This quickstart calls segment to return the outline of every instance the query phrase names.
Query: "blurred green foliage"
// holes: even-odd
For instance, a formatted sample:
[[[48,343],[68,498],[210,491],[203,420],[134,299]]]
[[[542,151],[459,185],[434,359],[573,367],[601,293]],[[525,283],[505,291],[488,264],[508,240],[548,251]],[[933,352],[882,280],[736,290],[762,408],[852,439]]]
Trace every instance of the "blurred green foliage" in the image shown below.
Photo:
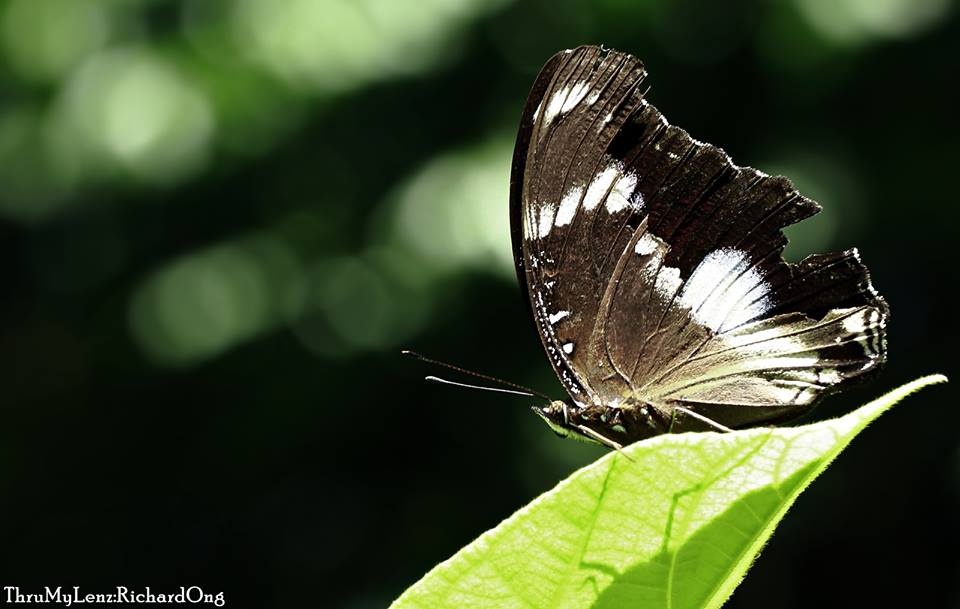
[[[892,306],[891,366],[870,392],[952,364],[957,332],[949,289],[958,279],[951,248],[957,235],[955,168],[958,139],[955,61],[960,45],[956,3],[945,0],[556,0],[8,0],[0,3],[0,236],[7,290],[0,311],[0,369],[5,390],[0,456],[0,541],[7,550],[0,574],[19,582],[154,585],[187,581],[224,587],[231,605],[300,606],[322,587],[326,605],[348,607],[382,606],[433,564],[598,452],[556,440],[519,404],[421,385],[422,370],[394,355],[405,346],[560,394],[516,290],[507,229],[507,184],[514,131],[526,93],[540,65],[556,50],[600,42],[646,59],[652,100],[673,122],[726,149],[740,163],[787,175],[826,207],[823,214],[791,229],[790,257],[857,245]],[[934,398],[891,415],[914,443],[911,459],[882,453],[883,433],[852,451],[848,463],[809,494],[806,509],[767,552],[772,554],[730,606],[806,606],[803,586],[815,576],[828,585],[854,562],[868,561],[878,581],[901,581],[913,604],[948,606],[960,592],[931,584],[956,571],[957,526],[960,480],[956,408]],[[934,540],[913,529],[917,513],[954,522]],[[870,394],[831,399],[819,412],[834,415]],[[925,568],[899,560],[890,546],[931,559]],[[919,472],[923,493],[903,493],[907,472]],[[837,605],[894,599],[886,595],[835,598]],[[873,493],[869,513],[841,497]],[[805,527],[830,529],[829,542],[813,543]],[[380,555],[388,573],[366,570],[369,554]],[[813,504],[835,505],[826,523]],[[475,463],[478,445],[490,460]]]

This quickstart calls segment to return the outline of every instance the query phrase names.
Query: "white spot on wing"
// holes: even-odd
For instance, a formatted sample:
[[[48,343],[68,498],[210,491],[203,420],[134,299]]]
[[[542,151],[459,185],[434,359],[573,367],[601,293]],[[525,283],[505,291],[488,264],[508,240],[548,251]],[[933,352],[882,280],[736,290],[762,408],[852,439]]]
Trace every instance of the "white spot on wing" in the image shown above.
[[[709,253],[696,268],[687,281],[680,296],[680,304],[690,309],[692,314],[697,321],[717,332],[745,323],[761,315],[771,307],[767,294],[769,287],[764,281],[758,269],[752,267],[749,257],[745,252],[732,248],[721,248]]]
[[[617,180],[607,198],[606,203],[606,208],[609,213],[616,213],[628,207],[630,198],[636,185],[637,180],[637,176],[631,172],[626,172]]]
[[[583,100],[589,90],[589,84],[586,82],[579,82],[571,87],[566,86],[554,92],[551,96],[546,108],[546,113],[544,119],[545,124],[551,122],[556,116],[570,111]]]
[[[840,382],[842,378],[838,371],[833,369],[823,369],[818,374],[818,382],[824,385],[832,385]]]
[[[595,209],[607,194],[617,177],[621,173],[622,165],[618,162],[614,162],[595,177],[587,189],[584,199],[584,208],[589,211]]]
[[[664,301],[670,301],[681,287],[682,283],[679,268],[663,266],[663,261],[669,248],[665,242],[648,232],[641,236],[634,247],[634,251],[639,255],[650,256],[643,266],[640,271],[646,283],[652,283],[654,291],[657,297]]]
[[[846,317],[842,322],[844,330],[852,334],[863,334],[866,330],[865,320],[862,313]]]
[[[568,88],[563,88],[554,92],[547,104],[544,120],[544,124],[550,123],[553,119],[559,113],[568,92]]]
[[[560,112],[564,113],[568,112],[578,105],[585,97],[589,90],[589,84],[586,82],[577,82],[570,90],[565,102],[561,108]]]
[[[636,243],[634,250],[638,255],[649,255],[658,249],[658,244],[655,238],[649,233],[645,233]]]
[[[568,224],[572,221],[583,192],[583,186],[578,186],[569,189],[561,202],[559,209],[556,216],[556,226],[563,226]]]
[[[548,319],[551,324],[555,324],[569,315],[571,312],[564,310],[549,315]]]
[[[553,204],[546,203],[539,209],[539,218],[537,236],[542,239],[549,234],[554,220],[555,208]]]
[[[679,269],[674,267],[662,267],[659,272],[654,287],[655,292],[662,298],[666,300],[673,298],[674,294],[679,290],[682,283],[680,275]]]
[[[570,342],[563,344],[562,347],[563,351],[567,354],[571,354],[573,352],[574,348],[574,343]]]

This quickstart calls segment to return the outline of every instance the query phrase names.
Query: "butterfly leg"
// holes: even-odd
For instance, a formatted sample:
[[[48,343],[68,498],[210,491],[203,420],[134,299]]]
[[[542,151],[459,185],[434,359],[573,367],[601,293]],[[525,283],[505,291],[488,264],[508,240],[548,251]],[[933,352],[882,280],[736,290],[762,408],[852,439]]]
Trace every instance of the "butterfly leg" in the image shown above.
[[[580,424],[576,425],[577,429],[587,436],[604,445],[619,451],[623,449],[623,445],[613,440],[606,437],[585,425]]]
[[[677,417],[677,412],[681,412],[706,424],[721,432],[733,432],[734,430],[715,421],[705,416],[683,407],[679,406],[674,406],[673,414],[672,414],[670,426],[668,432],[672,429]]]
[[[628,460],[632,462],[634,460],[625,453],[623,451],[623,445],[611,439],[606,437],[585,425],[580,424],[575,426],[580,432],[602,444],[617,451],[621,455]]]

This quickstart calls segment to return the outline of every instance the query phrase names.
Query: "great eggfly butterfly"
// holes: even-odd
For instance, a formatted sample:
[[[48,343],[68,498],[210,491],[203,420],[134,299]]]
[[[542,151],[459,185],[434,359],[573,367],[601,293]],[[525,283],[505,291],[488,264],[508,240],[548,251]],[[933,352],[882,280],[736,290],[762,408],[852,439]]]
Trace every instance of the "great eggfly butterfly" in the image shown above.
[[[747,427],[778,422],[807,413],[819,398],[877,370],[886,358],[885,325],[889,308],[873,287],[856,250],[810,256],[794,265],[781,258],[786,241],[781,229],[819,212],[819,205],[798,193],[789,180],[737,165],[719,148],[696,140],[672,125],[645,99],[643,63],[631,55],[587,45],[552,56],[536,79],[523,113],[512,166],[510,214],[515,261],[544,349],[571,399],[533,409],[558,433],[616,448],[663,432]]]

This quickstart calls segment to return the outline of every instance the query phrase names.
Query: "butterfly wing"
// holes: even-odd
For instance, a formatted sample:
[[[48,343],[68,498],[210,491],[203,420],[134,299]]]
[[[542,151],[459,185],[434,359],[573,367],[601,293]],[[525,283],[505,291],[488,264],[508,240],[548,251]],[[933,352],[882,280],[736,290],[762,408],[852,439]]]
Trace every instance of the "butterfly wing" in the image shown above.
[[[593,333],[603,293],[618,256],[636,228],[625,225],[639,218],[630,200],[621,196],[626,190],[625,175],[615,167],[601,166],[607,155],[605,149],[635,105],[644,72],[642,64],[630,57],[606,52],[596,47],[586,47],[558,54],[548,62],[535,83],[524,112],[516,146],[511,181],[511,222],[515,259],[521,284],[527,286],[532,314],[551,363],[568,392],[577,404],[596,403],[601,397],[589,378],[590,360],[584,347]]]
[[[733,427],[754,424],[801,415],[823,394],[851,380],[864,377],[884,362],[887,306],[871,286],[869,276],[854,250],[810,257],[794,265],[784,261],[781,254],[786,241],[781,228],[817,213],[820,206],[796,192],[789,180],[736,166],[722,150],[695,140],[668,122],[643,96],[644,67],[634,56],[593,47],[583,47],[553,56],[538,77],[523,116],[514,159],[511,192],[511,218],[515,258],[522,285],[526,285],[531,311],[551,363],[575,403],[617,405],[631,397],[669,413],[678,404]]]

